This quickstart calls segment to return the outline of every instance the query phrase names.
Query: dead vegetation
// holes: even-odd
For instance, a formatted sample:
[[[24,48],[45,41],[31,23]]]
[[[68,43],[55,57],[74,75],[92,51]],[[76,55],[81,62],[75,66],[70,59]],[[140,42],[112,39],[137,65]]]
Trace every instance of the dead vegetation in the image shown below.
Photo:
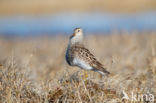
[[[85,42],[89,50],[95,54],[101,62],[105,65],[112,74],[108,77],[100,77],[99,74],[89,71],[80,70],[80,72],[75,72],[80,69],[74,67],[74,68],[68,66],[64,59],[64,52],[66,47],[67,41],[67,37],[63,36],[51,37],[21,38],[17,38],[11,39],[1,37],[0,40],[0,100],[1,103],[65,103],[121,103],[142,103],[142,99],[138,97],[143,94],[147,94],[149,99],[151,99],[149,94],[153,94],[156,98],[156,52],[156,37],[155,33],[140,33],[142,34],[135,33],[125,34],[112,33],[112,35],[87,36]],[[137,95],[136,101],[127,100],[122,98],[125,92],[131,98],[132,92]],[[153,103],[146,99],[144,95],[143,101],[146,102]]]
[[[54,13],[70,11],[86,12],[91,11],[103,11],[120,12],[137,12],[150,10],[155,11],[156,7],[156,1],[154,0],[115,0],[76,0],[75,1],[71,0],[32,0],[1,0],[0,3],[0,14],[10,15],[10,14],[14,15],[15,14],[39,14],[50,13]]]

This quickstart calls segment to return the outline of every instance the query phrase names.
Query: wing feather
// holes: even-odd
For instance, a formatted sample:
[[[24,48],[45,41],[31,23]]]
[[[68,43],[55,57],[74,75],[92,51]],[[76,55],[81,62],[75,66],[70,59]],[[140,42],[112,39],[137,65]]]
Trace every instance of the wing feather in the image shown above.
[[[72,47],[72,54],[81,58],[83,58],[83,60],[94,68],[94,71],[101,71],[105,73],[109,74],[109,73],[103,66],[95,57],[88,49],[81,45],[76,46]]]

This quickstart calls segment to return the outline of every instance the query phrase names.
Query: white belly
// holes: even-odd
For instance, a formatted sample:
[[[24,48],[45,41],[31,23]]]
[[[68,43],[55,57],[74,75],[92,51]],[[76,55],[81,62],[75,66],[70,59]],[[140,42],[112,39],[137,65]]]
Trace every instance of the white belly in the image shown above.
[[[73,65],[80,67],[82,69],[88,70],[92,70],[93,68],[89,65],[86,63],[84,63],[86,62],[82,60],[77,58],[74,58],[73,63]]]

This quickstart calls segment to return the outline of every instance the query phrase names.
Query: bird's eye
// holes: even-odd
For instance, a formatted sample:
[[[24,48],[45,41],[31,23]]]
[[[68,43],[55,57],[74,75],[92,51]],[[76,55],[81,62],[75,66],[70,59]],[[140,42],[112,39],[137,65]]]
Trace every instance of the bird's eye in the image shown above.
[[[80,32],[80,30],[77,31]]]

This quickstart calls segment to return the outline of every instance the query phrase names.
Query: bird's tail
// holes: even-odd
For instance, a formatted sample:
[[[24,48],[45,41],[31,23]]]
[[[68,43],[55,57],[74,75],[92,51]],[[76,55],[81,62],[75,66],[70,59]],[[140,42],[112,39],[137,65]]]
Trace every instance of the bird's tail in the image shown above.
[[[110,72],[109,72],[105,69],[104,68],[102,72],[107,73],[105,74],[110,74]]]
[[[100,69],[101,70],[97,69],[95,69],[93,70],[103,75],[109,75],[111,73],[109,72],[104,68]]]

